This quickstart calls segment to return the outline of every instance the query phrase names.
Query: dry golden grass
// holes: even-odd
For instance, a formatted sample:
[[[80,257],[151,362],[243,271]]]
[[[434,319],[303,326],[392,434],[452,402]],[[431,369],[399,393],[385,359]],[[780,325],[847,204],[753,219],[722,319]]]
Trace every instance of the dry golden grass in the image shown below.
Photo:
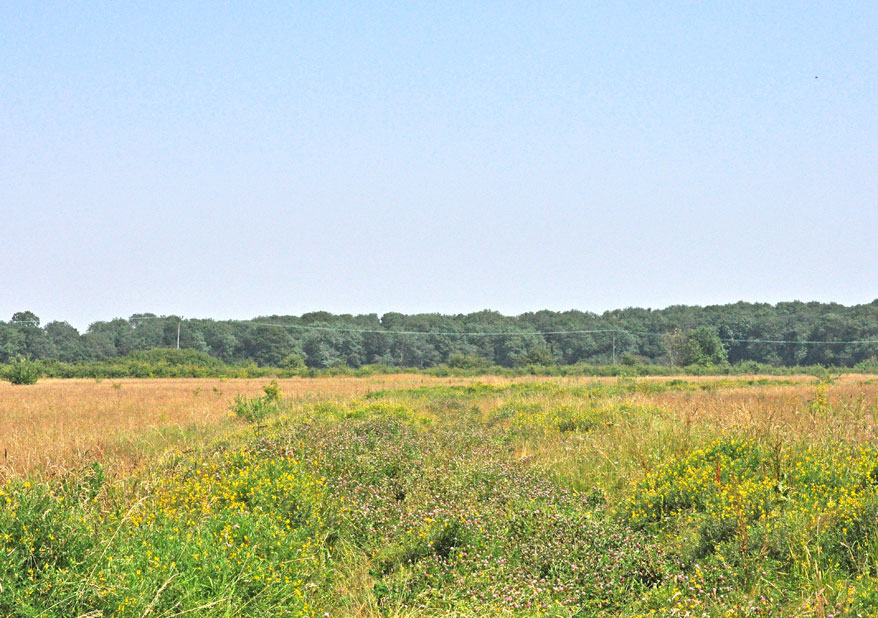
[[[774,434],[786,440],[800,440],[819,441],[843,439],[858,442],[874,441],[878,428],[878,383],[873,376],[846,375],[826,387],[826,410],[815,409],[814,402],[818,395],[814,378],[799,380],[797,384],[754,388],[738,388],[713,391],[670,391],[634,398],[668,410],[682,426],[686,425],[709,428],[714,432],[739,434],[753,437]]]
[[[228,420],[230,403],[236,394],[256,395],[269,379],[148,379],[92,380],[43,380],[32,386],[16,386],[0,381],[0,478],[24,474],[52,476],[97,460],[117,465],[135,465],[146,455],[185,438],[188,433],[215,431]],[[286,397],[306,400],[312,398],[351,398],[373,390],[408,387],[429,383],[452,383],[462,381],[407,374],[359,378],[346,377],[282,379],[279,384]]]
[[[237,394],[258,395],[271,378],[237,379],[195,378],[189,379],[67,379],[45,379],[31,386],[15,386],[0,380],[0,480],[19,475],[55,476],[95,461],[123,467],[136,466],[145,456],[187,439],[194,433],[204,434],[219,431],[228,423],[231,402]],[[499,383],[507,379],[490,376],[471,378],[440,378],[415,374],[392,374],[364,377],[289,378],[277,380],[285,397],[307,401],[313,399],[349,399],[375,390],[405,388],[433,384],[461,384],[475,381]],[[519,378],[526,381],[539,378]]]
[[[191,438],[221,431],[234,423],[229,416],[230,403],[236,394],[256,395],[269,379],[209,379],[43,380],[33,386],[14,386],[0,381],[0,478],[20,475],[54,476],[96,461],[119,467],[136,466],[147,456]],[[749,433],[777,432],[785,440],[819,435],[871,440],[876,438],[875,411],[878,407],[878,383],[870,382],[867,376],[844,376],[828,389],[834,413],[826,416],[807,413],[815,389],[813,376],[789,377],[797,384],[627,395],[624,401],[662,409],[675,420],[664,425],[675,432],[675,443],[692,427]],[[295,378],[278,380],[285,397],[301,400],[354,398],[375,390],[447,384],[555,381],[569,385],[616,381],[616,378],[569,377],[565,378],[524,377],[512,379],[489,376],[470,378],[441,378],[410,374],[360,377]],[[636,449],[644,428],[626,427],[624,422],[611,428],[608,440]],[[692,376],[688,381],[707,382],[722,378]],[[672,377],[638,378],[638,381],[667,381]],[[543,444],[539,450],[554,448],[552,444]]]

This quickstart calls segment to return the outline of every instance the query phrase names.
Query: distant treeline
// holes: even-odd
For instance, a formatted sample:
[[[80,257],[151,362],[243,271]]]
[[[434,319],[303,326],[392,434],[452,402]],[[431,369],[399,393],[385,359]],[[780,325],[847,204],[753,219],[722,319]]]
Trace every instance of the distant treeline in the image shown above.
[[[179,337],[179,348],[200,353],[202,359],[213,357],[222,367],[235,367],[252,373],[257,367],[291,371],[372,367],[429,369],[441,367],[477,371],[493,366],[518,370],[534,366],[717,366],[747,363],[776,367],[819,365],[839,367],[874,366],[878,354],[878,301],[849,307],[837,304],[788,302],[775,305],[747,303],[707,306],[674,306],[659,310],[631,308],[598,313],[541,311],[508,317],[492,311],[455,315],[426,314],[344,315],[316,312],[297,316],[269,316],[246,320],[183,319],[146,313],[91,324],[84,334],[65,322],[42,323],[31,311],[19,311],[7,322],[0,321],[0,364],[22,358],[85,367],[94,362],[109,368],[115,361],[153,365],[159,361],[137,355],[156,348],[175,348]]]

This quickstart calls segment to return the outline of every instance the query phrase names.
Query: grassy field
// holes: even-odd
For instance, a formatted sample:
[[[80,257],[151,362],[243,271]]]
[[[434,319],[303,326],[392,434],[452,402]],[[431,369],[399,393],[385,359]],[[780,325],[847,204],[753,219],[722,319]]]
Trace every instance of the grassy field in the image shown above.
[[[43,381],[27,388],[0,384],[0,447],[3,451],[0,525],[0,616],[506,616],[872,616],[878,614],[878,379],[855,375],[819,381],[812,377],[468,379],[404,375],[286,380],[197,380]]]
[[[230,414],[230,404],[236,395],[260,393],[268,379],[181,379],[43,380],[32,386],[18,387],[0,380],[0,480],[13,476],[36,475],[41,478],[62,475],[71,469],[95,462],[113,466],[134,467],[146,457],[169,446],[222,429]],[[315,399],[352,398],[377,389],[410,387],[424,384],[429,379],[414,375],[399,374],[359,378],[338,377],[329,379],[292,378],[280,380],[280,386],[288,398],[303,402]],[[447,380],[432,379],[429,383],[452,383]]]

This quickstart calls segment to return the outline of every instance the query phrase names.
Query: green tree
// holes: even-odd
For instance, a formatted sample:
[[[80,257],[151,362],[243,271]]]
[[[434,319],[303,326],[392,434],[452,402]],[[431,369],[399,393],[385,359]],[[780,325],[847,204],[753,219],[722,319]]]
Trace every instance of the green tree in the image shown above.
[[[665,334],[662,338],[663,346],[670,366],[682,366],[687,364],[690,357],[690,344],[687,336],[681,329],[677,328],[671,332]]]
[[[98,359],[109,358],[127,354],[135,350],[129,347],[129,336],[133,329],[128,320],[117,318],[110,321],[99,321],[91,324],[86,333],[95,342],[94,349],[99,354]],[[110,345],[107,345],[108,340]]]
[[[339,364],[343,361],[336,348],[336,333],[327,331],[312,333],[304,342],[303,349],[307,366],[313,368],[328,368]]]
[[[516,363],[519,366],[539,365],[540,366],[550,366],[556,364],[556,360],[550,348],[544,344],[535,345],[528,349],[527,352],[519,356]]]
[[[22,312],[17,312],[13,315],[11,325],[23,336],[23,351],[25,356],[29,358],[38,359],[54,358],[57,357],[57,352],[54,348],[44,332],[40,327],[40,318],[30,311],[24,311]]]
[[[291,354],[297,353],[297,348],[286,328],[264,325],[249,326],[241,341],[243,354],[248,358],[253,360],[262,366],[278,367]]]
[[[24,324],[38,328],[40,325],[40,320],[37,315],[30,311],[23,311],[14,313],[11,319],[12,322],[18,324]]]
[[[26,348],[25,337],[22,329],[11,323],[7,324],[0,321],[0,363],[6,363],[14,359],[26,355]]]
[[[67,362],[71,363],[81,361],[87,359],[87,353],[80,334],[77,329],[66,322],[53,321],[47,324],[44,328],[45,335],[55,351],[55,358],[63,362]]]
[[[233,362],[236,358],[236,353],[239,346],[239,342],[235,327],[227,322],[218,322],[211,320],[205,320],[200,322],[200,328],[207,346],[208,353],[227,362]]]
[[[83,347],[87,360],[106,360],[119,356],[110,332],[100,331],[90,332],[82,336]]]
[[[686,364],[703,365],[721,365],[727,363],[728,359],[727,352],[723,343],[715,330],[705,326],[701,326],[692,330],[686,335],[688,342],[688,358]]]

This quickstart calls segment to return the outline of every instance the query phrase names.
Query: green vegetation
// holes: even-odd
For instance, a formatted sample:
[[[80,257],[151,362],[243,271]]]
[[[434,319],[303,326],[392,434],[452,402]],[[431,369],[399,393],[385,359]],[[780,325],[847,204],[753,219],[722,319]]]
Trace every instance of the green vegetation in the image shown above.
[[[245,321],[219,321],[137,313],[126,319],[94,322],[83,335],[66,322],[52,322],[41,327],[39,317],[28,311],[15,313],[10,322],[0,322],[0,364],[20,356],[77,364],[132,358],[137,351],[176,347],[178,330],[180,347],[205,354],[233,366],[251,364],[288,370],[375,366],[427,369],[445,365],[455,369],[478,370],[494,366],[515,368],[581,365],[658,365],[707,367],[721,370],[724,365],[751,362],[771,366],[878,367],[878,299],[872,303],[848,307],[836,304],[789,302],[775,305],[746,303],[704,307],[674,306],[661,310],[630,308],[602,313],[540,311],[512,317],[489,311],[460,315],[419,314],[341,315],[317,312],[296,316],[267,316]]]
[[[400,372],[441,377],[468,377],[486,375],[512,377],[532,375],[539,376],[574,377],[578,376],[607,377],[744,375],[758,374],[782,376],[808,374],[820,378],[831,371],[820,365],[795,367],[773,366],[750,362],[734,364],[694,364],[686,366],[673,366],[640,364],[594,365],[579,363],[571,365],[530,365],[510,368],[482,363],[457,362],[424,369],[395,367],[386,365],[365,365],[355,368],[340,365],[323,369],[312,368],[293,362],[279,367],[261,366],[251,363],[235,365],[225,363],[204,353],[191,350],[155,349],[133,353],[129,356],[100,361],[65,363],[55,360],[13,361],[7,365],[0,365],[0,378],[12,381],[30,376],[35,380],[40,377],[55,378],[89,378],[104,379],[137,378],[224,378],[366,376]],[[878,373],[878,364],[864,363],[849,368],[837,367],[831,370],[838,375],[846,373]]]
[[[362,399],[287,400],[271,382],[260,397],[238,398],[232,408],[240,425],[219,441],[187,448],[128,476],[111,477],[99,462],[44,483],[15,479],[0,489],[0,614],[12,616],[122,615],[383,616],[678,616],[871,616],[878,612],[878,450],[851,426],[868,428],[878,415],[878,399],[863,398],[854,406],[833,400],[828,379],[806,387],[783,381],[727,379],[708,383],[680,380],[651,384],[622,378],[616,383],[566,385],[552,381],[438,386],[375,392]],[[730,425],[724,407],[692,427],[689,414],[651,403],[649,396],[724,402],[730,393],[760,392],[813,388],[810,406],[782,418],[767,406],[749,409],[750,427]]]
[[[31,385],[36,383],[40,378],[42,373],[38,364],[19,357],[0,370],[0,377],[7,380],[11,383],[17,385]]]
[[[264,419],[273,414],[277,414],[281,408],[281,393],[277,382],[273,380],[269,385],[263,387],[264,395],[260,397],[254,397],[248,398],[241,395],[236,396],[233,406],[233,410],[236,416],[250,422],[256,422]]]
[[[700,326],[687,333],[677,329],[664,336],[663,343],[671,366],[710,366],[719,367],[727,363],[728,356],[725,346],[715,331],[708,327]]]

